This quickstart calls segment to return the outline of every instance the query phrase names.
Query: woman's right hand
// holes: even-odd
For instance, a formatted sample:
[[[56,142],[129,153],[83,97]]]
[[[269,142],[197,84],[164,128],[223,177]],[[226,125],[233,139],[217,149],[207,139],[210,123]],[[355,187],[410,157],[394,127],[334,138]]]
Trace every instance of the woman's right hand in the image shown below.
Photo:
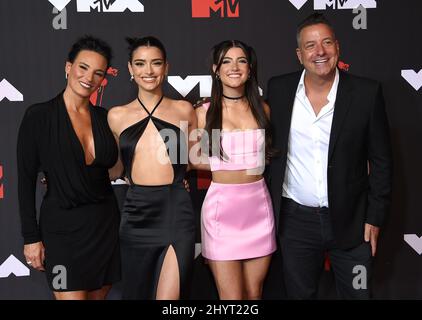
[[[203,104],[208,103],[212,100],[209,98],[203,98],[198,100],[193,104],[193,108],[195,109],[202,106]]]
[[[26,259],[26,262],[35,269],[41,271],[45,271],[44,266],[45,254],[45,250],[42,242],[40,241],[38,242],[24,245],[24,255]]]

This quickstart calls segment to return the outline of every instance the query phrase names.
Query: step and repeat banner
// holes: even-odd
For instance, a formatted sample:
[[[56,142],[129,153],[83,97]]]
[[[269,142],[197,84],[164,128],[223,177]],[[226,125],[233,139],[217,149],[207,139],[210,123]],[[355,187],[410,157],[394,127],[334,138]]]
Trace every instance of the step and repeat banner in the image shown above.
[[[186,99],[192,102],[210,95],[211,83],[208,66],[210,49],[214,44],[227,39],[239,39],[254,47],[258,55],[259,83],[265,97],[267,80],[272,76],[298,70],[300,66],[296,57],[296,25],[315,10],[322,11],[335,27],[341,50],[341,67],[351,73],[382,81],[393,142],[394,160],[394,176],[393,205],[387,225],[383,228],[375,261],[374,284],[374,297],[381,299],[422,299],[422,215],[421,202],[422,186],[422,42],[420,42],[422,2],[411,0],[126,0],[0,0],[0,299],[52,299],[44,275],[27,267],[23,255],[23,240],[20,234],[17,193],[16,143],[19,124],[27,107],[34,103],[48,100],[65,87],[64,65],[70,45],[81,35],[90,34],[105,39],[113,46],[114,59],[101,89],[91,100],[103,108],[124,104],[136,97],[136,89],[127,70],[127,54],[125,37],[156,36],[166,45],[170,66],[169,76],[165,84],[166,94],[176,99]],[[200,209],[209,181],[209,175],[193,172],[189,177],[192,198],[198,219],[197,242],[192,299],[214,299],[218,296],[208,268],[201,257],[199,223]],[[264,289],[264,299],[284,299],[279,251],[274,257]],[[328,263],[321,279],[319,298],[335,298],[335,289]],[[121,202],[125,194],[126,186],[118,183],[114,188]],[[110,294],[111,299],[120,299],[119,283]],[[37,197],[39,203],[46,188],[40,184]]]

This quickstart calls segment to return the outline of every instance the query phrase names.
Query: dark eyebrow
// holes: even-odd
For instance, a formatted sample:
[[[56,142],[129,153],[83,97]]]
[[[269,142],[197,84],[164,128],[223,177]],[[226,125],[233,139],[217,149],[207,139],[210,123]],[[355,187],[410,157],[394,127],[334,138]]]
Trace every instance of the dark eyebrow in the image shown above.
[[[162,58],[154,58],[156,59],[152,59],[152,62],[160,61],[164,61],[164,59]],[[142,62],[146,62],[146,60],[144,59],[135,59],[134,62],[139,62],[137,61]]]
[[[240,56],[242,57],[238,57],[237,60],[242,59],[246,59],[247,61],[247,57],[245,56]],[[222,59],[228,59],[233,60],[231,57],[225,57]]]
[[[335,39],[333,37],[329,36],[330,37],[323,38],[322,41],[328,40],[335,41]],[[308,44],[317,42],[315,40],[311,40],[304,43],[306,44],[304,45]]]
[[[79,62],[79,64],[85,66],[89,68],[90,67],[89,64],[88,64],[84,62]],[[94,71],[97,71],[95,72],[101,71],[102,73],[106,73],[106,70],[98,69]]]

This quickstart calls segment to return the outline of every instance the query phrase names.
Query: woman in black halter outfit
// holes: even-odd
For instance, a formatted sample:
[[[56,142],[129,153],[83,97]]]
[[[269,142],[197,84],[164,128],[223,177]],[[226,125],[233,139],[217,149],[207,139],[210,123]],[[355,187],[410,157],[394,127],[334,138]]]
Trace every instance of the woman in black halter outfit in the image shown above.
[[[194,247],[195,233],[194,214],[189,193],[184,189],[183,181],[188,161],[188,133],[196,127],[196,117],[191,104],[185,101],[176,101],[163,96],[161,86],[168,69],[165,50],[158,38],[146,37],[139,39],[127,39],[130,45],[129,70],[139,90],[137,99],[127,105],[112,108],[108,116],[109,124],[119,144],[121,161],[125,170],[125,176],[130,184],[123,208],[120,235],[121,235],[123,292],[123,299],[173,299],[186,298],[194,259]],[[188,124],[187,128],[182,129],[183,123]]]

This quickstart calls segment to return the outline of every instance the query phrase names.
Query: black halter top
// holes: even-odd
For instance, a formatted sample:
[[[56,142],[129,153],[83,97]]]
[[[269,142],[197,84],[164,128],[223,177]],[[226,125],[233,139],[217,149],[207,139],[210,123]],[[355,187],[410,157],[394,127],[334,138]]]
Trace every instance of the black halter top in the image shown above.
[[[138,97],[140,104],[147,113],[148,116],[123,130],[120,135],[119,139],[119,143],[121,155],[121,159],[125,169],[126,175],[132,185],[133,183],[134,185],[131,174],[133,164],[133,160],[136,146],[139,140],[143,134],[150,120],[156,128],[162,139],[166,147],[167,153],[171,162],[174,174],[173,183],[178,183],[182,182],[186,171],[188,160],[188,151],[186,138],[184,133],[180,128],[173,124],[153,116],[155,111],[163,100],[164,96],[163,95],[150,113]],[[159,157],[157,153],[157,162]]]

